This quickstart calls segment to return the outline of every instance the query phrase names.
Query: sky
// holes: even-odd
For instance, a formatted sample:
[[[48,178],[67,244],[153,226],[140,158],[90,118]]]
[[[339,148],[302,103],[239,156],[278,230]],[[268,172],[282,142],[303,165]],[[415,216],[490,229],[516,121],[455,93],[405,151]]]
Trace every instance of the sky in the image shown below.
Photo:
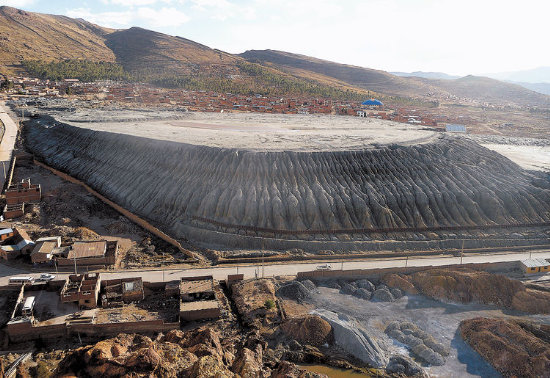
[[[250,49],[275,49],[312,56],[337,62],[390,71],[436,71],[456,75],[478,74],[521,70],[550,65],[550,49],[548,49],[550,4],[549,0],[338,0],[74,0],[0,0],[0,5],[7,5],[35,12],[58,14],[84,19],[100,25],[115,28],[141,27],[190,39],[208,46],[232,53],[240,53]]]

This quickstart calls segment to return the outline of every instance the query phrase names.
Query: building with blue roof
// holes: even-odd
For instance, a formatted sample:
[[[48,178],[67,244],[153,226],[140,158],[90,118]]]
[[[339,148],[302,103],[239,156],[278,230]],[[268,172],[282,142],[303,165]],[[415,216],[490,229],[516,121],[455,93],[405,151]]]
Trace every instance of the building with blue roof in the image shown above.
[[[364,106],[373,107],[381,107],[385,105],[379,100],[375,99],[370,99],[365,101],[360,105]]]

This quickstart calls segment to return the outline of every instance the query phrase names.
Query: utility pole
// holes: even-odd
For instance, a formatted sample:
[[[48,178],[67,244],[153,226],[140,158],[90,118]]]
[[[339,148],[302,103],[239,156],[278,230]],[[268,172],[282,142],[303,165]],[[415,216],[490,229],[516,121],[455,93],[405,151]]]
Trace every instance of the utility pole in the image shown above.
[[[406,258],[405,267],[409,266],[408,265],[409,254],[408,256],[407,254]]]
[[[462,243],[462,245],[460,257],[461,257],[460,260],[460,265],[464,264],[463,263],[464,249],[464,242],[465,242],[463,238]]]
[[[74,262],[75,275],[77,275],[77,269],[76,258],[76,254],[73,258]]]

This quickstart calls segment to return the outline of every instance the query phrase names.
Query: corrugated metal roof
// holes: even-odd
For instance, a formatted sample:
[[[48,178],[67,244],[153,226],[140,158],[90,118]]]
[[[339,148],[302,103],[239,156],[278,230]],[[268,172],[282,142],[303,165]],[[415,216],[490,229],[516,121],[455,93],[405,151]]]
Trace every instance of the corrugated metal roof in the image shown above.
[[[466,132],[466,127],[465,125],[455,124],[449,124],[445,126],[447,132]]]
[[[539,258],[540,259],[529,259],[521,261],[521,263],[525,266],[530,268],[547,266],[550,265],[550,264],[547,260]]]

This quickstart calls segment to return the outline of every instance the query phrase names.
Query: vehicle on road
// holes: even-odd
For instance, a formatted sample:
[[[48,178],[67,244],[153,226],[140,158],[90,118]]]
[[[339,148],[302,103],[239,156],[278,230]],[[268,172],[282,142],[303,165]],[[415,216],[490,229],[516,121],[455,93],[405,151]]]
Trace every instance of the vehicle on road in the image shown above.
[[[49,281],[53,280],[56,276],[51,274],[45,273],[43,274],[41,274],[40,277],[35,280],[37,281]]]
[[[12,285],[21,285],[30,284],[34,283],[34,278],[29,276],[14,276],[16,277],[11,277],[9,280],[9,284]]]
[[[329,264],[322,264],[324,265],[320,265],[316,267],[316,270],[321,271],[327,271],[332,269],[332,266]]]

